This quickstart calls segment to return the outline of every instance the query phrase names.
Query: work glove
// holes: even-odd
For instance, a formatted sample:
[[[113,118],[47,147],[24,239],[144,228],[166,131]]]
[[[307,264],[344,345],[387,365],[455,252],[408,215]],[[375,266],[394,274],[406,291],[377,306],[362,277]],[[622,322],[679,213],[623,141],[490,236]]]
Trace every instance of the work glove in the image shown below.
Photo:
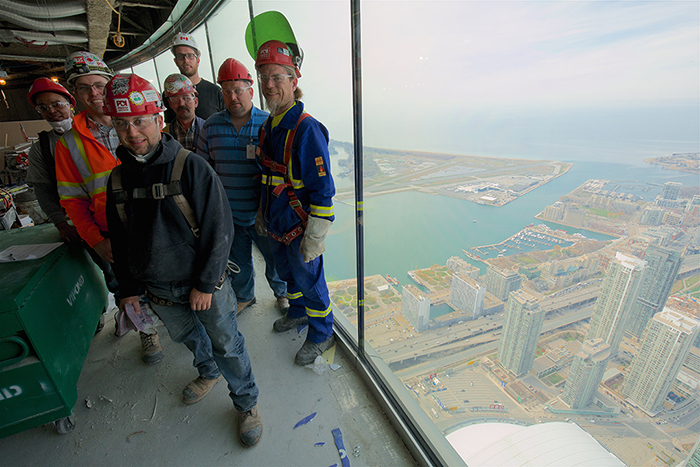
[[[255,227],[256,233],[260,236],[267,236],[268,234],[262,210],[258,210],[257,215],[255,221]]]
[[[325,251],[324,240],[333,221],[316,217],[309,217],[307,226],[301,241],[300,252],[302,254],[304,262],[308,263],[319,256]]]

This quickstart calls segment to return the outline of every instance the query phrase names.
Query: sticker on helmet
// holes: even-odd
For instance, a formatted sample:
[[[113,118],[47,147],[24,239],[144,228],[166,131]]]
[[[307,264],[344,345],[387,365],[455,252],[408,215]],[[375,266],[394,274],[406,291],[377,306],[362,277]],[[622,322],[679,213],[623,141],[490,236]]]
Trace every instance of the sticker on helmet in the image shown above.
[[[158,94],[155,90],[143,90],[142,93],[145,100],[145,102],[155,102],[160,100]]]
[[[290,51],[286,48],[281,47],[277,47],[277,52],[278,54],[282,54],[287,56],[291,56],[291,55]]]
[[[129,100],[125,98],[116,98],[118,99],[114,99],[116,113],[130,113],[131,111]]]
[[[129,79],[122,77],[115,77],[112,81],[112,93],[115,95],[122,95],[128,93],[129,89]]]
[[[85,64],[85,58],[82,56],[77,56],[72,59],[72,61],[76,64]]]
[[[143,105],[144,101],[144,97],[141,93],[137,91],[134,91],[129,94],[129,100],[136,105]]]
[[[269,52],[270,52],[269,48],[264,48],[266,49],[260,49],[258,55],[260,60],[265,60],[269,59]]]

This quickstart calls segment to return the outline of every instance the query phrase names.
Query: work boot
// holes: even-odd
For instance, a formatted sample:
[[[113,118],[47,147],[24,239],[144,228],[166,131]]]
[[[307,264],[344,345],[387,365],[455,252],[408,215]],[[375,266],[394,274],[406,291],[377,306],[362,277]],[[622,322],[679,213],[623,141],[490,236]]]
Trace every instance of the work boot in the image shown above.
[[[146,364],[150,365],[158,363],[164,358],[157,331],[152,334],[147,334],[139,331],[142,347],[142,361]]]
[[[200,376],[189,383],[182,391],[182,399],[185,404],[194,404],[204,398],[216,384],[224,378],[220,374],[218,378],[212,379],[205,378]]]
[[[254,305],[256,303],[256,299],[254,296],[253,299],[249,301],[243,302],[238,302],[237,305],[237,311],[236,315],[239,316],[244,310],[250,306]]]
[[[335,344],[335,340],[332,334],[331,337],[322,343],[313,343],[307,339],[296,355],[295,360],[295,364],[302,366],[308,365],[313,363],[317,357],[323,354],[327,350]]]
[[[257,405],[250,410],[245,412],[241,412],[240,414],[239,437],[242,444],[247,447],[253,447],[260,441],[263,429],[262,421],[258,411]]]
[[[276,332],[284,332],[299,326],[305,325],[309,323],[307,314],[299,318],[289,318],[288,313],[283,316],[283,317],[276,320],[273,325],[273,330]]]
[[[277,297],[277,301],[280,311],[283,315],[286,315],[289,309],[289,302],[287,297],[285,296],[280,296],[282,297]]]

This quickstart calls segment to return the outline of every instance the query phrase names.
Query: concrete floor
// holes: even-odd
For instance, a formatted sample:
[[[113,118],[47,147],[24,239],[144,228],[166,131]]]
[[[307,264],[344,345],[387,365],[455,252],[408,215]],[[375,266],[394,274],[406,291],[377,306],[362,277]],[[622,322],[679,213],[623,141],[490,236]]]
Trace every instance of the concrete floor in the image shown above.
[[[221,382],[199,403],[187,406],[181,402],[181,390],[198,375],[192,364],[192,356],[185,346],[172,342],[164,327],[159,328],[165,359],[157,365],[147,366],[140,361],[140,339],[135,331],[116,339],[111,313],[103,331],[94,338],[78,383],[78,402],[75,408],[76,428],[70,434],[58,435],[53,425],[44,425],[0,440],[0,465],[5,466],[225,466],[331,466],[342,462],[331,431],[340,428],[351,466],[410,466],[416,463],[347,357],[337,345],[324,355],[341,367],[336,371],[328,369],[320,374],[293,364],[295,354],[302,344],[306,332],[272,333],[272,322],[281,316],[262,272],[258,270],[256,289],[258,303],[239,316],[238,325],[246,340],[260,394],[258,405],[264,425],[262,441],[255,448],[244,448],[237,438],[237,412],[233,409],[225,382]],[[313,421],[294,429],[295,424],[316,411]]]

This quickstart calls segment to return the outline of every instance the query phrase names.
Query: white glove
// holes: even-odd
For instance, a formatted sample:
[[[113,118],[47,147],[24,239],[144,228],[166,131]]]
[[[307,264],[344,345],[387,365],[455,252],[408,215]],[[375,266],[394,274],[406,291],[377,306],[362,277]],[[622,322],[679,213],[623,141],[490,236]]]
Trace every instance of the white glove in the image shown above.
[[[267,236],[268,234],[265,223],[262,211],[258,209],[257,215],[255,221],[255,227],[256,233],[260,236]]]
[[[316,217],[309,217],[307,226],[301,241],[300,252],[302,254],[304,262],[308,263],[319,256],[325,251],[324,240],[332,223],[332,221]]]

